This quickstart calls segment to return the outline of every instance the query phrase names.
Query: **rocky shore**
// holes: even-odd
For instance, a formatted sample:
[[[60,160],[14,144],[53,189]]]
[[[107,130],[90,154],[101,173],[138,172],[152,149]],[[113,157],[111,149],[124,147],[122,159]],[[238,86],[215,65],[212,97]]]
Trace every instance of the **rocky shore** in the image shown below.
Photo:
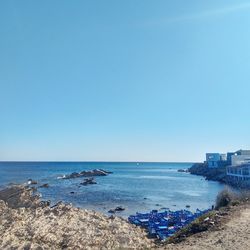
[[[204,176],[207,180],[219,181],[220,182],[226,183],[227,180],[226,175],[226,167],[214,168],[208,168],[206,164],[204,163],[194,163],[191,168],[188,169],[188,171],[192,174]]]
[[[114,216],[108,217],[94,211],[79,209],[67,204],[59,203],[51,208],[48,202],[41,202],[39,195],[35,194],[33,188],[16,185],[0,191],[0,249],[93,249],[149,249],[155,246],[152,240],[148,239],[145,232],[141,229],[129,223],[125,220]]]
[[[31,186],[15,185],[0,191],[0,249],[27,249],[34,249],[38,250],[43,249],[130,249],[194,249],[237,249],[241,250],[249,249],[250,245],[250,210],[249,195],[237,200],[232,200],[227,206],[220,209],[212,211],[199,218],[165,242],[160,242],[154,241],[148,238],[144,230],[129,223],[125,220],[114,216],[109,217],[96,212],[73,207],[69,204],[65,204],[60,202],[50,207],[49,201],[41,201],[39,194],[35,194],[35,189]]]
[[[221,167],[217,168],[208,168],[208,166],[204,163],[194,163],[192,167],[188,169],[188,172],[192,173],[190,174],[199,175],[204,177],[208,180],[211,180],[220,182],[231,186],[236,188],[243,189],[249,189],[250,187],[250,183],[246,181],[240,181],[234,180],[228,177],[226,173],[226,166]]]

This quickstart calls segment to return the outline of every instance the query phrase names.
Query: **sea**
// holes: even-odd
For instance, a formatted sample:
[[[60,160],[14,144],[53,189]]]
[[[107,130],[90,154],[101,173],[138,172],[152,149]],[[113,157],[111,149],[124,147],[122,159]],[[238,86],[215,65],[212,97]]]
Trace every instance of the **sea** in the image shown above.
[[[50,200],[52,204],[62,201],[67,203],[71,203],[77,207],[98,211],[108,215],[110,210],[120,206],[125,207],[124,211],[117,213],[117,216],[126,217],[137,212],[147,212],[154,209],[161,211],[167,209],[173,210],[188,209],[194,212],[197,208],[202,209],[206,209],[214,205],[217,194],[224,188],[224,185],[213,181],[208,181],[203,177],[194,175],[184,172],[178,172],[178,169],[187,169],[192,166],[192,163],[168,163],[134,162],[0,162],[0,188],[3,188],[10,184],[16,183],[19,184],[27,183],[28,179],[32,179],[38,181],[38,186],[45,183],[49,184],[49,188],[37,188],[43,200]],[[95,177],[97,184],[85,186],[79,185],[83,178],[67,179],[60,179],[60,176],[74,172],[79,172],[94,169],[103,169],[114,173],[104,176]]]

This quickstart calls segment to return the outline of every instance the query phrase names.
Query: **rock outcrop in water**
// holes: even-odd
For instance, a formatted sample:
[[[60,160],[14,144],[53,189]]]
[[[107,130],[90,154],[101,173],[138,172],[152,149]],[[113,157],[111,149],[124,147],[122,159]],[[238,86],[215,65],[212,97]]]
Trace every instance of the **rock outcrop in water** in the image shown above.
[[[84,186],[96,184],[98,183],[93,179],[95,178],[86,178],[88,179],[83,179],[85,180],[81,183],[79,184]]]
[[[44,183],[46,184],[42,184],[41,186],[38,187],[41,188],[49,188],[49,184],[48,183]]]
[[[184,169],[179,169],[176,171],[181,172],[188,172],[188,170]]]
[[[38,182],[34,180],[30,179],[29,179],[27,184],[30,185],[34,185],[38,184]]]
[[[115,209],[111,209],[107,212],[112,213],[121,212],[125,210],[125,208],[121,206],[116,207]]]
[[[68,175],[65,175],[58,178],[63,179],[70,179],[82,177],[86,177],[103,176],[107,176],[107,175],[112,173],[113,172],[106,171],[102,169],[93,169],[95,170],[84,171],[77,173],[78,172],[74,172]]]

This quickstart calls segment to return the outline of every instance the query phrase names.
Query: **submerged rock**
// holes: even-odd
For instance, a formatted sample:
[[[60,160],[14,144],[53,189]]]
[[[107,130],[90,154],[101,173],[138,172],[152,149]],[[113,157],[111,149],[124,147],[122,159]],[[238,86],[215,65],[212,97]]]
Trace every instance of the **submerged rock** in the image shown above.
[[[169,210],[169,208],[163,207],[161,207],[160,210]]]
[[[125,210],[125,208],[121,206],[116,207],[115,209],[111,209],[107,212],[112,213],[120,212]]]
[[[84,186],[88,185],[97,184],[97,182],[93,179],[95,178],[86,178],[88,179],[83,179],[85,180],[81,183],[79,184]]]
[[[120,206],[119,206],[115,208],[115,211],[124,211],[126,209],[124,207]]]
[[[50,184],[46,183],[38,187],[41,188],[48,188],[50,186],[48,185]]]
[[[176,171],[181,172],[188,172],[188,170],[184,169],[179,169]]]

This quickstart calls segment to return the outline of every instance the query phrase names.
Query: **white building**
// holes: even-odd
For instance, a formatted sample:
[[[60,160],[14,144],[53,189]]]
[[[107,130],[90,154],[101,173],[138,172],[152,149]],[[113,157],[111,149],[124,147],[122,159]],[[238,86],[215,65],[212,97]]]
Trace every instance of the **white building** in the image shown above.
[[[250,163],[250,155],[233,155],[231,158],[232,166],[238,166],[244,164]]]
[[[226,165],[226,154],[214,153],[206,153],[206,159],[205,163],[207,163],[208,167],[211,168],[216,168],[221,167]]]
[[[239,180],[249,180],[250,182],[250,164],[243,164],[241,165],[235,166],[231,166],[227,167],[227,175],[231,177],[232,179]]]
[[[238,150],[240,151],[236,151],[234,155],[231,156],[231,165],[234,166],[238,166],[243,164],[247,164],[250,163],[250,150]]]
[[[233,179],[233,180],[240,181],[244,180],[249,181],[250,181],[250,150],[237,150],[231,157],[231,166],[228,166],[227,169],[227,175]]]

